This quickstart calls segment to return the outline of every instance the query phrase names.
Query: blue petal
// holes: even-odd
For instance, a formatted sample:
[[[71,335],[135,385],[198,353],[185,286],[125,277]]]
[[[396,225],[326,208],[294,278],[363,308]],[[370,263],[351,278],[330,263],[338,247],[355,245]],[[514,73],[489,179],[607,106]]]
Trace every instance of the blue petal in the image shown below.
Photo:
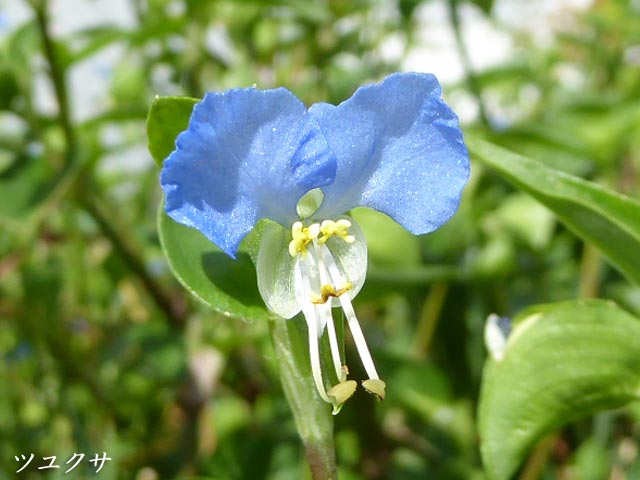
[[[295,204],[310,189],[324,186],[333,181],[336,171],[336,160],[314,120],[307,114],[305,106],[290,92],[284,88],[262,91],[250,88],[231,90],[220,93],[209,93],[195,107],[187,130],[180,134],[176,142],[176,149],[165,161],[161,175],[161,183],[166,196],[165,208],[170,217],[182,224],[196,228],[233,258],[241,241],[260,218],[268,218],[287,226],[297,219]]]
[[[461,191],[469,177],[469,160],[457,117],[441,98],[441,88],[436,78],[428,74],[392,74],[381,83],[362,87],[348,100],[339,105],[317,104],[311,107],[310,113],[317,120],[338,160],[338,169],[335,182],[323,189],[324,202],[316,214],[317,218],[334,218],[356,206],[366,206],[385,213],[414,234],[423,234],[435,230],[451,217],[459,205]]]

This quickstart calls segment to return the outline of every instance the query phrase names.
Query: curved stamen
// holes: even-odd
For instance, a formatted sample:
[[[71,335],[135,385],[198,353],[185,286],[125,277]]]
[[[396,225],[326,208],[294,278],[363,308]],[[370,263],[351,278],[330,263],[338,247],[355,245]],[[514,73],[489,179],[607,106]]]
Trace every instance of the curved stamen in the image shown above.
[[[362,361],[364,367],[369,377],[378,381],[379,377],[377,372],[353,307],[348,294],[338,297],[348,322],[357,349]],[[324,245],[319,245],[318,249],[330,276],[334,284],[341,285],[346,282],[339,270],[328,248]]]
[[[337,377],[339,382],[344,382],[347,377],[347,372],[346,365],[343,365],[342,360],[341,362],[340,354],[335,327],[332,315],[326,323],[331,353],[335,371]]]
[[[343,382],[346,378],[342,364],[342,360],[340,357],[340,350],[338,347],[338,340],[335,327],[331,313],[331,304],[324,302],[320,303],[309,296],[311,301],[324,320],[323,324],[327,326],[327,333],[329,337],[329,349],[331,352],[331,357],[338,381]],[[321,256],[317,254],[317,242],[314,238],[312,246],[310,257],[315,260],[321,285],[327,285],[329,278]],[[304,263],[308,260],[302,258],[300,261]],[[319,290],[322,291],[322,286]]]
[[[317,390],[323,400],[328,403],[332,403],[325,390],[325,389],[322,377],[319,353],[319,339],[316,332],[310,325],[308,329],[309,335],[310,359],[311,361],[312,373]]]
[[[317,306],[325,315],[327,332],[328,334],[331,354],[336,375],[340,383],[346,380],[346,376],[340,354],[335,327],[331,311],[331,302],[326,302]],[[318,254],[318,245],[317,240],[313,239],[313,255],[316,261],[320,279],[321,285],[325,285],[329,284],[329,278],[322,256]]]
[[[325,244],[328,239],[334,236],[348,243],[355,243],[355,237],[348,234],[348,230],[352,223],[346,219],[341,219],[336,222],[326,220],[321,224],[315,223],[305,226],[300,221],[292,225],[292,239],[289,244],[289,254],[297,259],[297,294],[301,309],[307,322],[309,337],[309,347],[312,373],[317,390],[323,400],[334,405],[334,414],[338,413],[342,405],[355,391],[356,385],[355,381],[347,381],[348,369],[342,362],[332,311],[333,298],[338,298],[345,315],[360,357],[369,379],[362,382],[363,387],[380,398],[384,398],[385,384],[378,375],[351,302],[350,295],[344,295],[352,289],[352,284],[340,271],[330,251]],[[339,383],[326,392],[321,370],[320,347],[319,342],[326,325],[333,366]]]
[[[310,358],[312,373],[317,390],[322,399],[328,403],[332,403],[331,399],[327,395],[322,377],[319,349],[319,319],[317,306],[309,302],[303,301],[301,307],[307,323]],[[303,292],[305,296],[310,296],[312,291],[310,283],[310,277],[306,260],[299,261]]]

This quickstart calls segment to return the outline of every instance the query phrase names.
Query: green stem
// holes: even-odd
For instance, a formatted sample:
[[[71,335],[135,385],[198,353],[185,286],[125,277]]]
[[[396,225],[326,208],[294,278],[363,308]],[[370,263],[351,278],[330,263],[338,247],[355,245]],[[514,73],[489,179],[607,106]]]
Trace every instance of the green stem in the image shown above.
[[[530,456],[520,475],[519,480],[536,480],[541,478],[544,468],[546,465],[553,448],[557,441],[557,434],[552,434],[539,441],[533,452]]]
[[[298,432],[302,440],[313,480],[328,480],[337,479],[337,471],[334,445],[332,408],[320,398],[314,387],[311,374],[304,321],[299,316],[286,321],[280,318],[270,321],[271,338],[279,365],[281,381],[284,392],[291,409]]]
[[[75,134],[70,115],[69,101],[66,86],[64,69],[58,58],[57,51],[49,30],[48,2],[45,0],[34,2],[33,7],[35,11],[37,24],[40,31],[43,48],[49,69],[49,73],[53,86],[58,106],[58,117],[59,123],[63,131],[66,143],[66,152],[65,165],[67,168],[71,166],[75,160],[77,144]]]
[[[471,92],[476,98],[478,104],[480,121],[485,125],[489,125],[489,120],[481,93],[481,89],[480,84],[472,66],[468,52],[464,43],[458,10],[458,0],[448,0],[448,6],[450,19],[453,29],[457,47],[464,70],[468,87]]]
[[[584,243],[583,252],[580,266],[579,289],[579,298],[594,298],[598,296],[599,283],[602,265],[602,258],[598,249],[590,243]]]
[[[430,349],[431,344],[447,293],[448,289],[448,284],[443,282],[436,282],[431,288],[424,304],[417,328],[413,348],[415,355],[419,358],[424,358]]]
[[[87,195],[81,195],[80,200],[83,208],[95,220],[103,234],[109,241],[134,274],[138,277],[151,297],[159,308],[165,313],[172,327],[181,329],[184,325],[186,318],[186,310],[180,297],[174,298],[167,293],[162,286],[158,284],[148,271],[136,249],[127,241],[127,237],[116,227],[114,222],[103,209],[100,204]]]

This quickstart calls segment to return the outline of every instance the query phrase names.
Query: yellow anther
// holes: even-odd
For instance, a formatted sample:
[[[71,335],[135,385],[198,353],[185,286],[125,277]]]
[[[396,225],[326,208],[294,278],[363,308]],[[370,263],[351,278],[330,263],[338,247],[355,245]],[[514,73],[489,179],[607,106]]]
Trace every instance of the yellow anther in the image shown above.
[[[357,387],[357,383],[353,380],[346,380],[348,381],[343,381],[335,385],[327,391],[327,395],[333,400],[334,406],[333,414],[336,415],[340,410],[342,406],[354,393]]]
[[[311,302],[315,304],[323,304],[327,302],[330,297],[338,297],[343,294],[349,291],[352,287],[351,282],[346,282],[344,286],[339,289],[335,289],[331,284],[323,285],[321,287],[321,291],[320,295],[314,292],[311,293]]]
[[[325,299],[320,295],[314,292],[311,292],[310,297],[311,295],[311,302],[314,304],[322,304],[326,303],[327,299]]]
[[[351,226],[351,222],[346,219],[339,219],[337,222],[332,220],[324,220],[320,226],[320,232],[322,236],[318,240],[319,244],[324,244],[327,240],[333,236],[341,237],[346,243],[352,243],[355,241],[355,237],[348,234],[348,230]]]
[[[362,384],[366,391],[376,396],[380,400],[384,400],[385,396],[386,384],[385,382],[379,379],[369,379],[362,382]]]
[[[292,226],[292,239],[289,245],[289,252],[292,257],[294,257],[299,254],[306,255],[306,245],[317,238],[320,232],[320,224],[315,223],[306,227],[303,226],[302,222],[297,221]]]

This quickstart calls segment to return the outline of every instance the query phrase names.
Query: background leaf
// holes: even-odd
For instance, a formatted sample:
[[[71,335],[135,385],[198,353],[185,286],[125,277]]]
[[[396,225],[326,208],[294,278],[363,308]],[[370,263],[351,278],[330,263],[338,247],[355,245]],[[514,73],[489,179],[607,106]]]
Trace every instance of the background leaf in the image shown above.
[[[496,146],[488,142],[474,138],[467,138],[467,145],[474,159],[494,170],[517,187],[527,192],[550,209],[575,233],[585,240],[591,242],[601,250],[611,263],[635,283],[640,284],[640,257],[637,253],[640,249],[640,203],[628,197],[598,185],[547,167],[540,163]]]
[[[175,149],[175,143],[177,135],[186,129],[194,106],[199,100],[194,98],[186,97],[157,97],[151,105],[147,119],[147,128],[148,148],[157,165],[161,166],[166,157]]]
[[[509,479],[518,467],[527,451],[541,436],[579,417],[588,415],[602,409],[618,407],[640,397],[640,319],[633,317],[611,302],[592,300],[543,305],[526,309],[514,319],[512,332],[508,339],[503,360],[489,359],[485,366],[478,413],[482,455],[488,477],[496,480]]]

